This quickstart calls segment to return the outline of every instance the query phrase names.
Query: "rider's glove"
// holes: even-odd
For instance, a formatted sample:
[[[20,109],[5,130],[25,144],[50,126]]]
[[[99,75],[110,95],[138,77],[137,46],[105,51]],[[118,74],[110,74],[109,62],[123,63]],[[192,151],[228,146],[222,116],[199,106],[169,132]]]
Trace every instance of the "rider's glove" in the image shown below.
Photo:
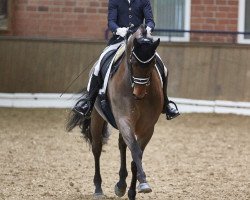
[[[125,37],[128,31],[128,28],[124,27],[120,28],[117,28],[116,33],[116,35],[118,35],[122,37]]]
[[[152,35],[152,28],[148,26],[146,27],[147,33],[148,35]]]

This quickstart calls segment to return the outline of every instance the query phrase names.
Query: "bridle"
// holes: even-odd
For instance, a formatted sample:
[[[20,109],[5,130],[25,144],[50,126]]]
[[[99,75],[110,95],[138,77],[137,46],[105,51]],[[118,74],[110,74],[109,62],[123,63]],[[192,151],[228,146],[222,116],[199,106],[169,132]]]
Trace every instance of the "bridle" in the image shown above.
[[[130,73],[131,87],[133,88],[135,84],[148,86],[149,84],[150,86],[150,76],[146,78],[136,77],[133,75],[132,58],[133,57],[141,64],[148,64],[155,58],[156,54],[154,53],[149,59],[145,60],[146,61],[140,59],[136,54],[134,50],[134,47],[133,47],[131,52],[128,64]]]

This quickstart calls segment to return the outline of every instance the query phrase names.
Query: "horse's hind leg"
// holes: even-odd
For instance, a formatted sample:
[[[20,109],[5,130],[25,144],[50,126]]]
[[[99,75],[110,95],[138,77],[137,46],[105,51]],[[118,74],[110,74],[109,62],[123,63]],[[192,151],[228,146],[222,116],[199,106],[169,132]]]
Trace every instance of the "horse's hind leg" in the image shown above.
[[[128,175],[127,169],[126,166],[126,150],[127,146],[124,141],[120,132],[119,137],[119,141],[120,159],[121,159],[120,162],[121,163],[119,173],[119,182],[116,184],[115,189],[115,194],[119,197],[123,197],[126,192],[127,185],[126,183],[126,179]]]
[[[103,119],[97,112],[94,108],[93,110],[91,120],[91,126],[92,144],[92,152],[94,156],[95,164],[95,169],[94,182],[95,188],[94,197],[98,197],[103,196],[103,193],[101,185],[102,184],[102,180],[100,172],[100,159],[102,148],[102,133],[104,128],[106,124],[104,123],[106,123]]]

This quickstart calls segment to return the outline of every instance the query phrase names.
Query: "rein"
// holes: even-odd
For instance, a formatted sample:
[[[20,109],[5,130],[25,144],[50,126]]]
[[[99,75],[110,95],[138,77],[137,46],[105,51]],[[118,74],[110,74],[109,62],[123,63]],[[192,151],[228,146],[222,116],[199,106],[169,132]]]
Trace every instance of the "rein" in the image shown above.
[[[145,61],[143,61],[140,59],[138,57],[135,53],[133,49],[132,51],[133,56],[134,55],[137,60],[138,61],[143,64],[145,64],[150,63],[153,58],[155,57],[155,52],[152,57]]]

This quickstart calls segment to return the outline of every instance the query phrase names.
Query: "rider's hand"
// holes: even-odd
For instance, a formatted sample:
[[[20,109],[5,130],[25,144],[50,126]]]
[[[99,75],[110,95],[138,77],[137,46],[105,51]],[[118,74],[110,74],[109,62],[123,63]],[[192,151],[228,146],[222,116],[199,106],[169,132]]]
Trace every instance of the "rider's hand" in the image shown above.
[[[116,33],[116,35],[118,35],[122,37],[125,37],[128,31],[128,28],[124,27],[120,28],[117,28]]]
[[[146,27],[147,33],[147,35],[152,35],[152,28],[148,26]]]

